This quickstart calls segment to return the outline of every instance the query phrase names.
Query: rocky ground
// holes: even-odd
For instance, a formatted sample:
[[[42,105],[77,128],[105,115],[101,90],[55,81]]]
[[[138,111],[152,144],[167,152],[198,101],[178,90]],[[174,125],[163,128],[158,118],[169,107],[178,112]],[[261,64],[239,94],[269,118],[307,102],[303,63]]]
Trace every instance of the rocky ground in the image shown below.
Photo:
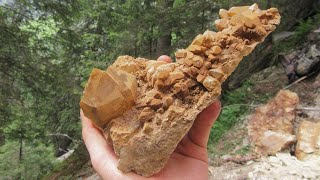
[[[300,161],[294,156],[296,143],[281,152],[271,156],[266,156],[260,157],[254,152],[254,148],[249,140],[248,131],[248,122],[251,117],[251,115],[245,117],[243,123],[237,125],[224,136],[221,141],[214,150],[215,152],[219,151],[225,153],[213,156],[210,162],[211,166],[209,168],[210,179],[316,179],[320,178],[320,156],[314,156],[304,161]],[[320,88],[320,75],[314,76],[294,84],[289,87],[287,85],[287,77],[283,68],[274,66],[267,69],[252,76],[251,79],[255,85],[248,91],[258,92],[262,94],[266,93],[275,94],[280,90],[285,88],[298,94],[300,100],[296,112],[297,116],[293,125],[295,132],[297,132],[300,122],[306,119],[316,122],[320,122],[319,115],[320,100],[319,102],[320,95],[319,86]],[[251,109],[254,111],[255,107]]]
[[[247,93],[260,96],[260,98],[266,98],[271,99],[275,97],[278,92],[285,89],[297,94],[299,98],[299,102],[295,111],[295,117],[292,123],[287,123],[294,129],[291,133],[295,139],[286,145],[281,152],[269,153],[269,156],[260,156],[255,150],[260,149],[254,146],[263,144],[276,145],[276,139],[272,139],[271,143],[252,142],[252,134],[249,138],[248,129],[248,125],[252,120],[252,116],[256,116],[254,120],[259,121],[256,115],[252,115],[256,112],[257,99],[251,98],[245,105],[250,107],[251,111],[250,115],[246,116],[223,137],[220,142],[210,149],[213,154],[211,157],[209,171],[210,179],[320,179],[320,142],[320,78],[319,69],[320,53],[319,40],[320,28],[317,28],[306,36],[307,40],[298,47],[293,50],[279,56],[281,63],[277,66],[270,67],[251,76],[250,80],[254,85],[247,89]],[[272,114],[269,119],[267,118],[263,121],[270,122],[274,116],[282,116],[276,113],[276,115]],[[266,131],[269,127],[259,127],[261,131]],[[288,121],[288,117],[285,119],[278,118],[281,122]],[[281,129],[281,127],[272,127],[271,130]],[[282,108],[289,103],[283,102]]]

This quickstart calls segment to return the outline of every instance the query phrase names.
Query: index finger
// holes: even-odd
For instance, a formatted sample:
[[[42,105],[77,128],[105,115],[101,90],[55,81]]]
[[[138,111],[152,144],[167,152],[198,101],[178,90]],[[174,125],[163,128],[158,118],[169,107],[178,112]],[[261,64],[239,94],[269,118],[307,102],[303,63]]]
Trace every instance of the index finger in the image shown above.
[[[112,149],[112,148],[107,142],[102,134],[99,129],[96,128],[93,124],[88,118],[84,116],[82,110],[80,111],[82,123],[82,134],[84,142],[88,150],[93,164],[99,164],[104,160],[110,161],[108,162],[111,163],[115,163],[116,161],[116,157]]]

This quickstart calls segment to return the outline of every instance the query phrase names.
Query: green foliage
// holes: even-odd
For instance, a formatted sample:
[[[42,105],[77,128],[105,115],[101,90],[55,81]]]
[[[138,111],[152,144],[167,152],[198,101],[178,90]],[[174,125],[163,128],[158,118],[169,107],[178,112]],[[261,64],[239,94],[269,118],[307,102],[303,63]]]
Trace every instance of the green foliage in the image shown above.
[[[254,85],[253,84],[251,81],[247,80],[241,86],[241,87],[235,90],[230,92],[226,92],[224,96],[223,97],[222,102],[226,103],[225,104],[225,106],[236,104],[240,104],[241,102],[244,103],[248,96],[248,88],[249,88]]]
[[[78,169],[83,167],[88,162],[89,154],[88,154],[85,146],[83,145],[85,144],[80,144],[76,149],[66,160],[61,162],[55,163],[51,172],[42,177],[41,179],[45,180],[50,179],[56,179],[58,176],[59,178],[60,179],[71,179],[72,175],[76,173]]]
[[[310,18],[309,18],[305,21],[300,21],[298,26],[296,27],[295,32],[295,38],[300,39],[307,33],[312,30],[315,26],[314,25],[314,20]]]
[[[241,87],[233,91],[227,92],[223,95],[222,100],[223,107],[219,117],[212,128],[211,131],[209,141],[209,145],[213,145],[218,142],[225,133],[232,128],[235,124],[240,122],[241,117],[245,115],[248,111],[248,107],[244,106],[242,106],[243,102],[244,104],[249,95],[248,90],[253,84],[249,81],[245,81]]]
[[[27,22],[24,24],[20,26],[20,28],[22,32],[31,33],[34,35],[29,37],[31,38],[28,39],[30,48],[31,47],[35,47],[37,45],[41,44],[46,45],[50,45],[50,47],[45,47],[49,50],[53,50],[54,48],[52,44],[50,44],[50,43],[55,36],[59,29],[57,26],[57,22],[53,21],[55,20],[51,18],[47,18],[46,20],[36,20]]]
[[[291,50],[298,45],[305,41],[305,35],[311,31],[313,29],[319,26],[320,24],[320,13],[318,13],[312,17],[310,17],[306,20],[300,20],[297,26],[295,27],[294,32],[295,32],[294,36],[291,37],[284,41],[282,41],[274,46],[273,49],[273,54],[277,55],[278,54],[282,52],[285,53]]]
[[[186,0],[174,0],[173,7],[174,8],[181,6],[186,4]]]
[[[223,108],[221,113],[219,117],[215,123],[211,131],[210,135],[209,144],[213,144],[217,142],[230,128],[238,122],[240,117],[244,112],[245,111],[244,108],[238,105],[233,105],[235,106],[229,106],[225,108]]]
[[[37,144],[27,145],[24,149],[23,153],[24,157],[22,160],[19,160],[19,143],[15,141],[12,141],[5,144],[4,146],[0,147],[0,157],[1,161],[0,166],[0,172],[1,178],[8,179],[39,179],[43,174],[48,172],[52,170],[54,163],[56,163],[54,159],[53,148],[52,146],[47,146],[43,144]]]
[[[250,153],[250,146],[248,146],[250,145],[246,146],[236,151],[235,154],[244,155],[246,155],[249,151]]]

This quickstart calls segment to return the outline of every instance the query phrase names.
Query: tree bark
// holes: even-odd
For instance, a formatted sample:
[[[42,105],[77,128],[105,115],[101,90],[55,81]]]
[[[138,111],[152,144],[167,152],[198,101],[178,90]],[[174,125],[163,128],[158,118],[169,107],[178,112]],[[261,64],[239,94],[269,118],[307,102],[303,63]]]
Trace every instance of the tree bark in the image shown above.
[[[272,0],[267,0],[267,8],[271,8],[272,6]]]
[[[162,55],[166,54],[164,55],[169,55],[169,54],[171,51],[171,31],[169,32],[167,32],[164,34],[159,38],[158,37],[157,44],[157,48],[156,55],[158,56]]]
[[[2,130],[0,130],[0,147],[4,145],[5,143],[5,136]]]
[[[22,158],[23,154],[23,140],[22,131],[21,129],[20,136],[20,142],[19,155],[19,160],[21,163],[23,156]]]
[[[150,35],[151,33],[149,40],[149,58],[152,58],[153,52],[153,24],[150,28]]]
[[[162,3],[159,8],[160,11],[163,11],[161,21],[160,19],[158,27],[159,25],[160,36],[157,40],[157,44],[156,53],[157,56],[164,55],[169,55],[171,51],[171,37],[172,27],[170,24],[170,16],[166,13],[171,11],[166,11],[169,9],[173,6],[173,1],[171,0],[169,0]]]

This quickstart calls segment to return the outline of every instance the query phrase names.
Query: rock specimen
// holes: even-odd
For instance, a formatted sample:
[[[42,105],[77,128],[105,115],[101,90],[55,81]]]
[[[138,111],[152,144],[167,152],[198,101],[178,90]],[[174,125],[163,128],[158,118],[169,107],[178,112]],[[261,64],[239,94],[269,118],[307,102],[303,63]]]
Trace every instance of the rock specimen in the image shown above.
[[[320,122],[311,121],[306,119],[303,119],[300,123],[298,130],[297,137],[297,142],[295,154],[299,160],[316,159],[320,159]]]
[[[287,148],[295,142],[295,137],[294,132],[293,123],[295,116],[296,107],[299,101],[298,95],[295,93],[288,90],[280,90],[276,97],[270,101],[265,105],[256,109],[256,111],[249,121],[248,126],[248,133],[251,140],[255,145],[255,151],[260,154],[267,155],[273,155],[283,149]]]
[[[221,85],[234,70],[240,61],[254,49],[256,45],[264,40],[267,35],[273,31],[280,22],[280,16],[277,9],[260,10],[256,4],[251,6],[233,7],[229,11],[222,9],[219,13],[222,18],[215,22],[219,32],[208,31],[197,36],[188,48],[179,50],[175,53],[176,63],[168,63],[140,58],[135,58],[128,56],[121,56],[105,71],[94,69],[89,79],[80,104],[85,116],[91,119],[99,128],[103,130],[106,138],[110,141],[119,160],[118,168],[124,172],[132,171],[144,176],[150,176],[160,171],[164,166],[179,142],[191,127],[197,115],[205,108],[217,99],[221,91]]]

